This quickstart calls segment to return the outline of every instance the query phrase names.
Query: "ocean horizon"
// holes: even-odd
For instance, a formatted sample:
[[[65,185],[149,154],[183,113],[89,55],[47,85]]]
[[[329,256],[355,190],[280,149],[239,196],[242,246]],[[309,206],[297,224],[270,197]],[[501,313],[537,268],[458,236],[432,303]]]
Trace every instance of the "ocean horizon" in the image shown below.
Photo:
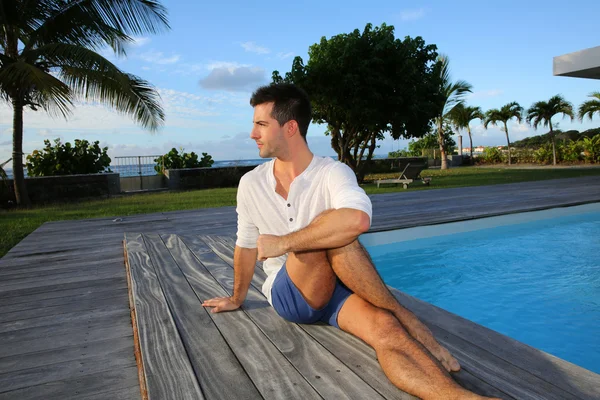
[[[142,164],[141,169],[139,164],[115,165],[111,165],[110,168],[113,173],[119,173],[121,177],[139,176],[141,171],[141,176],[149,176],[157,174],[153,167],[157,164],[151,163],[153,164]],[[215,160],[212,166],[213,167],[250,166],[262,164],[271,160],[271,158],[260,158],[258,159],[247,159],[225,160]],[[12,180],[12,168],[4,168],[8,178]],[[373,159],[387,158],[387,156],[379,156],[375,155]],[[337,156],[324,156],[329,157],[337,161]],[[25,176],[27,177],[27,169],[24,167]]]

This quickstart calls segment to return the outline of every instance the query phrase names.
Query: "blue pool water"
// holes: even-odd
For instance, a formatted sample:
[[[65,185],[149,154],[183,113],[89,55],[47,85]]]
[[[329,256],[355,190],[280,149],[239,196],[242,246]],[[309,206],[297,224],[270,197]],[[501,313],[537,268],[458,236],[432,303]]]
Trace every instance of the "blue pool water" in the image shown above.
[[[496,227],[436,236],[378,245],[372,240],[363,241],[384,281],[393,287],[520,341],[600,374],[600,210]],[[410,237],[410,230],[403,235]]]

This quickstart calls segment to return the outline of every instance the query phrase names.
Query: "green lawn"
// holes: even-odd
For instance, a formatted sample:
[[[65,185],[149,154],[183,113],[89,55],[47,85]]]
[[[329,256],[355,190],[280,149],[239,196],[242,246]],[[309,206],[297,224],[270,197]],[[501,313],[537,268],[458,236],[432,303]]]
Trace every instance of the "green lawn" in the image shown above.
[[[113,217],[147,213],[235,205],[236,188],[227,188],[181,192],[166,192],[125,196],[103,200],[88,201],[47,206],[24,210],[15,210],[0,212],[0,258],[25,237],[45,222],[61,220],[68,220],[103,217]],[[373,176],[367,176],[367,182],[363,187],[368,194],[473,186],[562,178],[600,175],[600,168],[523,169],[462,167],[443,171],[439,170],[425,170],[421,175],[433,177],[430,187],[415,181],[406,191],[402,186],[385,185],[378,189],[374,183],[367,183],[372,179],[396,177],[398,174],[384,174]]]

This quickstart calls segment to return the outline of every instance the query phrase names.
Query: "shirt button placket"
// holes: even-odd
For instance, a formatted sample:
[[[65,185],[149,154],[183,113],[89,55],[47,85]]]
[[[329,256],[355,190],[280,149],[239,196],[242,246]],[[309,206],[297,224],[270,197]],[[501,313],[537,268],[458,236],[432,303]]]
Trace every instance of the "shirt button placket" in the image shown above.
[[[293,211],[291,207],[291,203],[287,202],[289,203],[286,204],[288,208],[288,218],[290,223],[292,223],[294,220],[293,215]]]

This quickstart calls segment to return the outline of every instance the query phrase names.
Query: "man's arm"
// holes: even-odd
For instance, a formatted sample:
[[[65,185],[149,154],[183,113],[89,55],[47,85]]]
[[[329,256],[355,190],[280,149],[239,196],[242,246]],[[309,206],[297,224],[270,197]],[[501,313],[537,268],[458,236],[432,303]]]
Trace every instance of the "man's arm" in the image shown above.
[[[279,256],[291,252],[296,252],[343,247],[353,242],[361,234],[367,231],[370,226],[370,218],[368,214],[360,210],[350,208],[328,209],[315,218],[309,225],[302,229],[284,236],[266,235],[259,236],[258,243],[258,260]]]
[[[229,311],[237,309],[241,306],[245,299],[252,279],[257,258],[257,248],[243,248],[236,245],[234,252],[234,284],[233,295],[229,297],[219,297],[204,301],[201,306],[208,307],[214,307],[211,312],[215,313],[223,311]]]

